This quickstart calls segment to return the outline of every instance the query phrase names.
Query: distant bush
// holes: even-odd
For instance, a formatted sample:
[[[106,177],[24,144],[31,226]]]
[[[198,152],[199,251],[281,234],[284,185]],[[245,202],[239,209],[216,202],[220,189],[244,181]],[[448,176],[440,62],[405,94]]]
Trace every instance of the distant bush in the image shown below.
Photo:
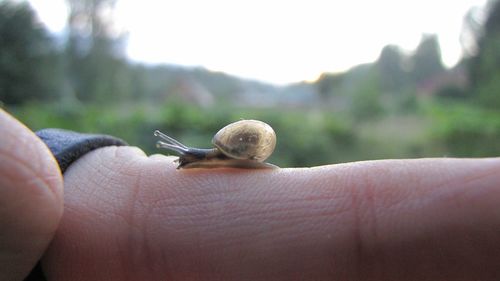
[[[437,143],[443,147],[447,155],[461,157],[488,157],[500,155],[500,113],[495,110],[487,110],[462,104],[450,104],[446,107],[440,107],[434,106],[431,115],[433,118],[433,135],[436,139]]]

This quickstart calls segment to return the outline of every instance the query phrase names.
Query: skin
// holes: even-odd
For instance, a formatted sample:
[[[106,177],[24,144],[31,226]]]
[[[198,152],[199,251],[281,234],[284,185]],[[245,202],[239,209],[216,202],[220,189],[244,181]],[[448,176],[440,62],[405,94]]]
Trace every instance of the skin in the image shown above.
[[[64,176],[64,214],[60,221],[62,206],[62,179],[49,152],[31,132],[3,111],[0,115],[0,152],[1,162],[0,201],[0,280],[21,280],[40,257],[48,280],[379,280],[500,280],[500,159],[431,159],[368,161],[309,168],[266,170],[210,169],[177,170],[172,158],[159,155],[147,156],[136,147],[107,147],[90,152],[69,167]]]
[[[58,226],[63,210],[63,181],[56,162],[44,144],[26,127],[0,109],[0,280],[22,280],[42,255],[53,237]]]

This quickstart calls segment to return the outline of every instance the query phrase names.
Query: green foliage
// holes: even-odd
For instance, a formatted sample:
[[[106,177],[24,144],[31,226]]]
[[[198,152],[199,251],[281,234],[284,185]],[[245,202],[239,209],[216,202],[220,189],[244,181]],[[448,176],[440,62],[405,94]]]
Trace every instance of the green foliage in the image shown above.
[[[0,101],[6,104],[18,104],[30,100],[40,100],[54,98],[58,93],[58,85],[60,81],[60,61],[52,42],[47,33],[39,24],[36,19],[35,15],[27,3],[15,3],[8,1],[1,1],[0,7]]]
[[[476,80],[474,86],[475,97],[478,103],[483,106],[489,108],[498,108],[500,104],[500,55],[498,51],[500,48],[500,32],[492,37],[484,40],[480,53],[476,59]]]
[[[439,44],[438,40],[436,35],[424,35],[420,43],[415,52],[411,58],[412,69],[411,72],[414,80],[417,84],[424,83],[430,79],[444,72],[444,68],[442,62]]]
[[[471,83],[471,87],[470,91],[474,94],[474,99],[477,104],[483,107],[491,109],[498,109],[500,105],[500,54],[498,51],[500,48],[500,1],[490,1],[485,22],[482,29],[475,32],[479,33],[475,35],[478,41],[476,44],[478,48],[477,53],[469,61],[469,70]]]
[[[132,81],[130,72],[127,63],[122,59],[114,57],[102,52],[98,49],[92,48],[87,55],[80,58],[70,58],[75,61],[73,66],[68,73],[72,77],[71,81],[76,82],[72,86],[77,98],[81,101],[86,102],[103,102],[112,100],[117,101],[128,99],[132,96],[130,81]]]
[[[341,91],[342,89],[343,82],[345,74],[322,74],[318,79],[316,82],[316,86],[318,94],[324,99],[325,99],[332,95]]]
[[[500,113],[495,110],[489,110],[476,107],[461,103],[455,103],[444,106],[430,106],[429,113],[434,121],[434,125],[432,129],[433,137],[439,146],[444,148],[446,155],[461,157],[488,157],[500,155]]]
[[[417,108],[417,92],[424,90],[429,90],[431,95],[444,83],[446,78],[452,77],[450,86],[462,90],[463,85],[456,85],[458,71],[450,71],[448,77],[444,77],[446,73],[441,61],[441,55],[438,41],[436,35],[425,35],[414,53],[410,55],[404,54],[397,46],[389,45],[383,48],[379,57],[375,63],[357,66],[345,73],[335,74],[322,74],[316,83],[316,89],[323,101],[328,102],[337,110],[348,112],[357,120],[366,120],[379,118],[386,113],[402,113],[415,112]]]
[[[443,99],[450,99],[451,101],[459,99],[464,99],[468,97],[467,93],[464,89],[454,85],[448,85],[441,88],[435,93],[436,97]]]
[[[353,117],[357,120],[367,120],[377,118],[381,116],[384,111],[383,106],[381,102],[381,89],[380,91],[378,73],[374,71],[365,79],[360,81],[358,87],[354,93],[352,98],[351,113]]]
[[[388,45],[382,50],[379,58],[376,63],[377,70],[379,74],[381,88],[389,92],[396,92],[400,91],[409,85],[408,74],[404,67],[405,62],[406,58],[400,49],[396,46]]]
[[[133,81],[137,81],[137,76],[134,76],[133,69],[123,57],[122,53],[124,44],[124,37],[120,34],[116,35],[111,32],[110,19],[105,16],[105,11],[114,7],[116,0],[67,0],[69,11],[68,25],[69,37],[64,49],[65,67],[65,73],[69,89],[67,94],[72,94],[79,100],[85,102],[92,102],[119,101],[135,97]]]

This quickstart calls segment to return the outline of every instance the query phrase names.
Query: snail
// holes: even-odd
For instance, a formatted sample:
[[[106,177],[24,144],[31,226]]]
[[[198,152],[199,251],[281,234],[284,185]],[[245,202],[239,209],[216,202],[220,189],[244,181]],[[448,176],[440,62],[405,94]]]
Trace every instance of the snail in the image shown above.
[[[205,149],[189,147],[157,130],[153,133],[164,141],[157,141],[157,148],[165,148],[180,154],[179,158],[175,161],[179,163],[177,169],[184,168],[206,168],[229,167],[256,169],[268,169],[277,168],[277,166],[263,162],[273,153],[276,143],[276,136],[274,131],[271,126],[261,121],[255,120],[240,120],[224,127],[216,133],[212,140],[213,148]]]

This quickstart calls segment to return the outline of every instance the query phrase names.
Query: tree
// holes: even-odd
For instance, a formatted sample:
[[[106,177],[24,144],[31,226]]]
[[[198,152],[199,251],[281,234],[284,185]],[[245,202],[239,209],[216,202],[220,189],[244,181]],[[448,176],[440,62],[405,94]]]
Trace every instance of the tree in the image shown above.
[[[318,79],[315,84],[317,89],[317,91],[320,96],[324,101],[333,95],[335,91],[339,92],[341,88],[344,78],[344,74],[331,74],[323,73]]]
[[[383,90],[391,92],[399,91],[407,85],[407,72],[404,68],[404,63],[405,58],[401,51],[399,47],[393,45],[389,45],[384,47],[376,64],[377,69],[379,73],[380,85]]]
[[[438,40],[436,35],[423,35],[423,36],[415,52],[411,58],[412,66],[412,74],[414,81],[418,84],[424,83],[433,77],[441,73],[443,73],[444,69],[442,62],[440,48]]]
[[[69,37],[66,49],[67,71],[73,89],[79,99],[83,101],[99,101],[114,100],[130,93],[125,93],[129,87],[123,85],[130,81],[125,77],[131,73],[126,61],[123,57],[121,51],[124,38],[121,34],[113,35],[113,22],[112,13],[116,0],[67,0],[70,10],[68,19]]]
[[[487,15],[481,30],[477,31],[476,38],[477,53],[470,58],[469,67],[469,71],[471,86],[471,90],[479,104],[486,107],[499,109],[500,105],[500,53],[497,51],[500,50],[500,1],[490,1],[488,4]]]
[[[0,101],[6,104],[19,104],[31,100],[38,99],[38,100],[50,98],[56,96],[58,92],[58,79],[60,76],[58,65],[59,60],[53,43],[46,30],[38,23],[34,12],[27,3],[15,3],[8,1],[0,2]]]

